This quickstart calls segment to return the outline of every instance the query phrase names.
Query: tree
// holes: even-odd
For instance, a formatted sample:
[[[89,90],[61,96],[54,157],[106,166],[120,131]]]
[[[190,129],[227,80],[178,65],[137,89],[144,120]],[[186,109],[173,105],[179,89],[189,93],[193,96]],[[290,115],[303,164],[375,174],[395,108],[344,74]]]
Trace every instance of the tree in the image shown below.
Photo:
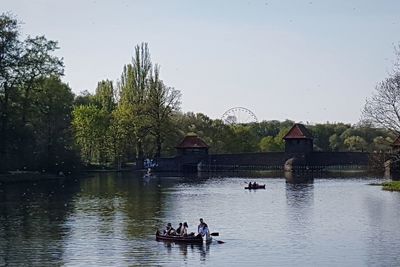
[[[20,73],[22,83],[21,88],[23,89],[22,98],[22,122],[25,124],[30,101],[30,95],[32,90],[37,82],[41,78],[53,76],[59,76],[63,75],[63,60],[51,54],[52,53],[59,48],[56,41],[48,40],[43,36],[38,36],[33,38],[29,37],[23,42],[23,52],[21,56],[20,63],[21,68]]]
[[[400,133],[400,72],[397,71],[376,86],[375,91],[372,97],[366,101],[363,112],[363,116],[364,120],[370,121],[377,126],[385,128],[397,133]]]
[[[121,77],[120,88],[120,104],[118,108],[128,111],[129,109],[130,114],[129,119],[132,130],[133,129],[136,142],[136,157],[140,163],[144,156],[143,145],[143,141],[148,133],[149,129],[148,117],[146,113],[146,102],[148,94],[148,85],[150,78],[152,66],[150,55],[147,43],[143,43],[135,47],[135,54],[133,58],[132,63],[125,66]]]
[[[55,77],[46,78],[37,83],[37,88],[32,93],[31,99],[35,107],[34,113],[30,113],[29,119],[33,128],[35,133],[34,138],[35,148],[34,159],[39,163],[41,168],[54,171],[65,170],[70,170],[77,161],[75,153],[73,150],[73,143],[71,127],[71,115],[73,104],[74,96],[69,86],[61,82],[60,77]]]
[[[386,152],[390,151],[391,147],[390,145],[393,143],[393,140],[389,137],[378,136],[374,138],[373,141],[372,148],[373,146],[374,151],[379,152]]]
[[[270,152],[279,151],[280,149],[279,145],[275,142],[275,138],[272,136],[267,136],[262,138],[259,144],[261,152]]]
[[[171,124],[171,117],[173,113],[179,110],[180,106],[180,92],[171,87],[165,86],[163,82],[159,78],[159,67],[156,65],[154,69],[154,72],[151,76],[150,81],[148,98],[147,107],[149,117],[150,129],[151,134],[155,137],[156,151],[155,156],[160,157],[161,155],[162,145],[168,132],[169,125]]]
[[[86,106],[82,105],[74,108],[73,113],[73,119],[72,124],[74,128],[75,139],[81,150],[82,158],[86,163],[103,163],[105,159],[105,155],[107,147],[107,134],[109,121],[108,113],[95,105],[91,104]]]
[[[31,140],[35,138],[35,133],[28,123],[28,113],[36,114],[37,110],[32,100],[33,90],[37,89],[44,78],[49,78],[54,75],[58,76],[63,74],[63,65],[62,60],[52,54],[57,48],[57,42],[47,40],[44,36],[30,37],[23,41],[19,39],[20,33],[19,25],[16,19],[7,14],[2,14],[0,17],[0,153],[2,160],[0,164],[5,164],[12,161],[14,166],[18,165],[27,165],[25,156],[34,152],[27,149],[32,144]],[[13,158],[9,159],[11,149]],[[13,136],[12,140],[9,136]]]
[[[107,80],[103,80],[98,83],[95,94],[93,97],[93,102],[100,108],[104,110],[108,113],[111,114],[116,107],[115,96],[115,94],[114,89],[112,81]]]
[[[20,40],[18,39],[19,31],[18,22],[9,15],[3,13],[0,17],[0,121],[1,125],[0,132],[0,153],[2,160],[1,164],[6,164],[4,159],[6,158],[8,138],[9,134],[8,131],[8,127],[10,112],[10,100],[12,92],[16,87],[20,76],[19,73],[19,64],[22,51],[22,46]]]
[[[74,102],[74,106],[87,105],[91,104],[93,102],[93,98],[92,94],[91,94],[86,90],[82,91],[81,91],[79,95],[75,97]]]
[[[342,140],[336,133],[332,135],[329,138],[329,144],[330,150],[335,151],[339,151],[342,143]]]
[[[362,137],[358,136],[350,136],[344,140],[344,145],[346,145],[349,151],[365,151],[367,146],[367,144],[365,140]]]

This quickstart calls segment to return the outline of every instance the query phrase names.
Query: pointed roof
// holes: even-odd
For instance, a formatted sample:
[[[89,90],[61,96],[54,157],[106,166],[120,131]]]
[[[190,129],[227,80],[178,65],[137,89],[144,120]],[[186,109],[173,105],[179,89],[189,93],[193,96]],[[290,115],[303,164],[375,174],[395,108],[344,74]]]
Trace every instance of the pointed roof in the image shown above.
[[[200,138],[195,134],[191,133],[186,136],[185,137],[180,144],[179,144],[175,147],[179,149],[190,148],[208,148],[209,146]]]
[[[311,134],[303,124],[297,123],[292,126],[292,127],[288,132],[283,138],[284,139],[313,139],[313,137]]]
[[[400,147],[400,136],[398,137],[397,138],[391,145],[393,147]]]

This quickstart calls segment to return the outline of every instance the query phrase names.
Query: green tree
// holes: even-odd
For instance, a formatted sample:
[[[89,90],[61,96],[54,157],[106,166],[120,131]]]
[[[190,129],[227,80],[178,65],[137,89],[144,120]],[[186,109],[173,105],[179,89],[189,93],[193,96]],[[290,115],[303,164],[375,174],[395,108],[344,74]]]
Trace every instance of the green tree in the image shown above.
[[[95,94],[92,98],[92,102],[105,111],[110,114],[111,114],[116,107],[115,94],[114,85],[113,87],[113,82],[108,80],[103,80],[98,83]]]
[[[21,93],[22,99],[22,121],[25,125],[27,121],[27,114],[29,111],[29,107],[31,92],[39,80],[45,77],[55,76],[59,76],[63,75],[64,69],[63,60],[51,54],[59,48],[56,41],[47,40],[45,36],[38,36],[33,38],[29,37],[23,42],[23,50],[20,61],[21,70],[20,71],[22,85],[21,88],[24,91]]]
[[[335,151],[339,151],[342,146],[342,139],[335,133],[329,137],[329,144],[330,150]]]
[[[391,147],[391,145],[393,142],[393,140],[389,137],[378,136],[373,139],[373,150],[377,152],[386,152],[390,151]]]
[[[169,131],[171,123],[171,118],[174,112],[178,111],[180,107],[180,92],[171,87],[165,86],[163,82],[159,78],[159,67],[156,65],[154,69],[154,73],[150,78],[148,98],[147,105],[147,109],[149,117],[149,121],[150,131],[153,136],[155,140],[156,150],[155,156],[160,157],[161,155],[162,145],[165,140],[166,136]]]
[[[143,43],[135,47],[135,53],[131,64],[125,66],[121,77],[120,88],[120,104],[118,108],[130,111],[129,121],[130,125],[134,132],[136,147],[136,157],[141,163],[144,155],[143,146],[143,142],[149,131],[149,125],[146,105],[148,94],[149,82],[151,74],[152,65],[149,51],[147,43]]]
[[[27,157],[32,157],[33,151],[28,149],[34,147],[31,141],[36,138],[34,129],[32,129],[32,122],[28,122],[28,117],[34,117],[27,114],[37,114],[36,106],[32,104],[34,91],[39,87],[44,78],[49,78],[54,75],[58,76],[63,74],[63,65],[62,60],[51,54],[58,48],[56,42],[47,40],[44,36],[33,37],[28,37],[25,41],[20,40],[20,32],[18,21],[7,14],[2,14],[0,17],[0,153],[2,160],[0,164],[4,164],[2,168],[7,164],[11,162],[14,167],[26,166],[33,162],[27,162]],[[9,159],[9,155],[8,150],[13,150],[12,159]]]
[[[71,114],[73,106],[74,95],[68,85],[61,82],[60,78],[56,77],[52,77],[41,80],[37,84],[37,88],[32,93],[31,98],[35,107],[35,111],[30,112],[29,120],[35,133],[35,148],[34,159],[40,163],[40,167],[53,171],[66,170],[70,170],[76,167],[77,163],[77,158],[73,147],[73,143],[71,127]]]
[[[74,128],[75,138],[76,142],[80,147],[82,158],[86,163],[104,163],[106,158],[107,144],[107,135],[109,123],[109,114],[105,111],[95,105],[91,104],[86,106],[82,105],[74,108],[73,113],[73,119],[72,124]]]
[[[10,115],[12,112],[12,106],[10,102],[12,101],[13,94],[20,80],[20,75],[19,66],[22,50],[22,46],[21,42],[18,38],[19,34],[18,22],[9,15],[3,13],[0,17],[0,121],[1,125],[0,132],[0,154],[2,159],[0,164],[2,164],[3,169],[7,163],[5,159],[7,159],[7,146],[8,144]]]
[[[344,141],[344,145],[348,148],[349,151],[365,151],[367,147],[367,143],[366,142],[362,137],[358,136],[349,136],[351,137],[347,137]]]
[[[280,145],[275,142],[275,138],[272,136],[267,136],[262,138],[259,144],[261,152],[271,152],[280,151]]]

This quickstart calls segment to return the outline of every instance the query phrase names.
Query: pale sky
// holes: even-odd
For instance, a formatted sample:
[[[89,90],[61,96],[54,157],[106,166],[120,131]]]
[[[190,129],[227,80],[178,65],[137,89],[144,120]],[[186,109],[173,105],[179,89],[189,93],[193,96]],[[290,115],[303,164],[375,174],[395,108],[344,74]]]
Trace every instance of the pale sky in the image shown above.
[[[84,90],[94,92],[97,82],[103,79],[117,80],[121,74],[123,65],[130,62],[135,44],[148,41],[153,63],[161,64],[161,77],[168,86],[174,87],[182,92],[182,111],[203,112],[212,118],[220,118],[224,111],[234,106],[243,106],[253,111],[260,120],[287,119],[306,122],[344,122],[357,123],[366,98],[371,95],[377,83],[387,77],[392,68],[395,58],[393,46],[400,42],[400,1],[380,0],[323,0],[291,1],[277,0],[257,1],[212,0],[192,1],[187,0],[99,1],[71,0],[67,1],[45,0],[0,0],[1,10],[11,12],[24,23],[22,29],[24,34],[35,35],[45,34],[48,39],[57,40],[61,49],[56,53],[65,59],[65,80],[76,94]]]

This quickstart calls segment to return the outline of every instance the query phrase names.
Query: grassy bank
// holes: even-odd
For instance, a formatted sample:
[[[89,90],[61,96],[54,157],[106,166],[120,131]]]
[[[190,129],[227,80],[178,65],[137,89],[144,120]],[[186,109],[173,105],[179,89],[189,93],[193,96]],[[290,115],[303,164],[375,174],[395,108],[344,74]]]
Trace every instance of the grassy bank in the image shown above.
[[[391,182],[386,182],[382,184],[383,186],[382,190],[393,191],[399,191],[400,193],[400,181],[389,181]]]

